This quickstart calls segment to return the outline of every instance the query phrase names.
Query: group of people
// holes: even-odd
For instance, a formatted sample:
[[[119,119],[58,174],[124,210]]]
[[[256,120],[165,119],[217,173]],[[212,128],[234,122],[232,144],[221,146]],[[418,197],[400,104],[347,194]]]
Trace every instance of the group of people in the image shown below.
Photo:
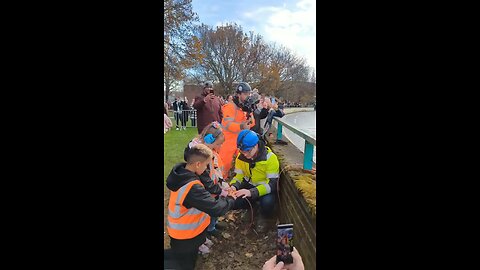
[[[165,108],[164,117],[168,118],[168,108],[172,109],[174,118],[176,123],[176,130],[185,130],[189,117],[193,126],[197,126],[199,134],[206,125],[214,120],[220,122],[223,117],[223,107],[227,104],[234,104],[234,95],[228,95],[224,98],[223,96],[218,96],[213,93],[213,84],[210,82],[205,82],[202,93],[194,98],[189,106],[187,97],[180,99],[177,96],[172,104],[165,102]],[[253,111],[255,120],[255,125],[252,130],[264,136],[263,129],[260,125],[260,119],[268,118],[265,124],[268,130],[271,124],[273,116],[281,117],[284,115],[283,108],[285,103],[281,104],[277,98],[263,95],[259,99],[259,103],[256,104]],[[172,125],[170,120],[165,120],[164,128],[165,132],[169,130]],[[252,91],[258,93],[257,88]]]
[[[230,210],[251,208],[255,215],[257,232],[263,233],[276,223],[273,219],[279,179],[279,163],[277,157],[267,145],[261,134],[261,127],[257,124],[262,117],[266,118],[272,115],[283,116],[283,112],[266,100],[259,100],[252,105],[251,94],[253,92],[249,84],[242,82],[236,88],[235,94],[229,102],[222,104],[221,99],[215,95],[212,82],[205,82],[202,93],[193,101],[193,106],[197,111],[198,128],[199,134],[186,145],[184,152],[184,161],[175,165],[166,179],[166,186],[171,191],[168,206],[167,231],[170,237],[171,249],[165,251],[165,267],[172,269],[194,269],[198,253],[207,253],[214,243],[206,236],[219,236],[221,230],[226,229],[226,224],[218,221],[218,217],[224,215]],[[268,260],[263,269],[273,269],[279,265],[275,262],[271,268]],[[277,268],[281,269],[302,269],[300,268]]]

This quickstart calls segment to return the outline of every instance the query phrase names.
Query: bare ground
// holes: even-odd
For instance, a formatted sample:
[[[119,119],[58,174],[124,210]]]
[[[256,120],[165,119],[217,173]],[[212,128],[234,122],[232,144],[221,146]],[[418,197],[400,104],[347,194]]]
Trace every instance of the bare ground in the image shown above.
[[[253,270],[262,269],[263,264],[269,259],[275,255],[275,248],[276,229],[273,225],[270,230],[265,233],[257,233],[254,229],[256,225],[250,226],[250,215],[246,220],[240,217],[245,210],[233,210],[228,212],[225,216],[219,217],[219,221],[223,221],[227,223],[227,228],[222,233],[222,238],[210,237],[214,244],[211,248],[210,253],[203,255],[199,255],[196,266],[196,270]],[[167,210],[169,194],[168,189],[164,189],[164,230],[166,233],[166,228]],[[170,247],[168,234],[164,233],[164,249]]]

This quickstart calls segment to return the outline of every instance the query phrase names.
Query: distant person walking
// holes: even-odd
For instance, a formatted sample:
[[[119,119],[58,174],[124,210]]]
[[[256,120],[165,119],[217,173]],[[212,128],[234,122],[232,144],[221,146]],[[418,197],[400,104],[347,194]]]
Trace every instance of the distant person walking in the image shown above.
[[[198,96],[195,97],[195,101],[193,106],[197,111],[197,121],[198,135],[202,132],[205,127],[213,122],[221,122],[223,117],[221,108],[222,108],[221,100],[216,96],[215,96],[212,82],[208,81],[204,83],[202,93]]]
[[[181,111],[181,115],[180,119],[182,124],[182,129],[185,130],[186,130],[186,126],[188,119],[189,114],[188,109],[189,111],[188,101],[185,96],[185,99],[181,101],[180,105]]]
[[[180,107],[180,102],[176,96],[175,99],[172,105],[174,114],[174,118],[176,122],[176,130],[179,130],[179,122],[181,115],[180,116],[181,112]]]
[[[168,116],[168,107],[167,103],[165,103],[164,110],[164,134],[168,131],[169,131],[172,126],[172,123],[169,117]]]

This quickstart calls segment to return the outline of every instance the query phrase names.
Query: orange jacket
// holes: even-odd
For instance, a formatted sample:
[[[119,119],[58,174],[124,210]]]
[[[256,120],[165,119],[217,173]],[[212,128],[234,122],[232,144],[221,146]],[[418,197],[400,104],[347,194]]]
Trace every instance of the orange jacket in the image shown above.
[[[210,222],[210,216],[207,214],[193,207],[189,209],[183,206],[183,201],[194,184],[204,185],[198,180],[196,180],[189,182],[176,191],[171,191],[169,203],[168,207],[167,228],[168,233],[172,238],[181,240],[194,238],[203,232]]]
[[[225,137],[232,137],[231,134],[237,135],[241,130],[240,126],[242,122],[246,122],[246,112],[242,111],[239,107],[237,107],[235,103],[228,103],[222,106],[223,117],[222,122],[222,126],[224,133]],[[252,121],[249,128],[255,126],[255,120],[251,112],[250,117]],[[236,135],[235,138],[236,140]]]

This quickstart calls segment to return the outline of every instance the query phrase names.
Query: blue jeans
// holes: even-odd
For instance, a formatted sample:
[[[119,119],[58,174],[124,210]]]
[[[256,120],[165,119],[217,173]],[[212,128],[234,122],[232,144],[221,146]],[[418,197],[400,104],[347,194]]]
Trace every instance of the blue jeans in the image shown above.
[[[216,229],[215,226],[217,222],[218,218],[219,217],[211,217],[210,215],[211,221],[208,227],[207,226],[207,231],[210,232]]]
[[[276,188],[275,188],[273,189],[272,189],[271,193],[265,195],[258,198],[255,201],[248,197],[248,200],[252,205],[253,208],[257,200],[260,204],[260,213],[265,217],[269,218],[273,216],[277,192]],[[237,198],[235,201],[234,206],[232,209],[249,209],[250,207],[246,199],[241,198]],[[253,188],[254,186],[250,184],[249,184],[244,185],[243,182],[239,189],[243,188],[248,189]]]

